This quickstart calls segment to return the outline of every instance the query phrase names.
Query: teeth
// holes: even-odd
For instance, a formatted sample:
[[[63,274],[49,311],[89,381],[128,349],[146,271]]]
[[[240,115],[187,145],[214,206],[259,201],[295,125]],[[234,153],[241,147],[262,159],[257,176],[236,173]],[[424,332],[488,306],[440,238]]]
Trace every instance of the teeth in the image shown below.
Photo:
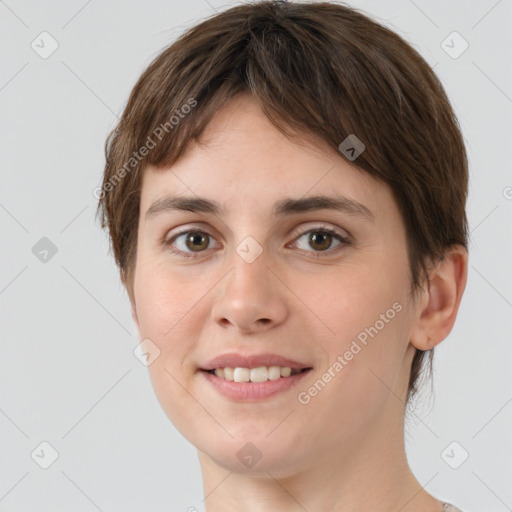
[[[282,367],[281,370],[281,377],[287,377],[291,375],[291,368],[289,367]]]
[[[302,370],[293,370],[289,367],[269,366],[271,367],[261,366],[253,369],[239,367],[233,368],[218,368],[214,370],[215,375],[220,378],[230,381],[239,382],[265,382],[269,380],[275,380],[288,377],[293,374],[299,373]]]
[[[233,377],[235,382],[249,382],[250,380],[250,370],[247,368],[240,368],[238,367],[234,369]]]
[[[268,371],[267,367],[262,366],[264,367],[259,367],[251,369],[250,372],[250,381],[253,382],[264,382],[268,380]]]
[[[269,366],[268,376],[269,380],[277,380],[281,375],[281,368],[277,366],[271,366],[270,368]]]
[[[234,379],[234,369],[232,368],[224,368],[224,379],[228,380],[229,381],[233,381]]]

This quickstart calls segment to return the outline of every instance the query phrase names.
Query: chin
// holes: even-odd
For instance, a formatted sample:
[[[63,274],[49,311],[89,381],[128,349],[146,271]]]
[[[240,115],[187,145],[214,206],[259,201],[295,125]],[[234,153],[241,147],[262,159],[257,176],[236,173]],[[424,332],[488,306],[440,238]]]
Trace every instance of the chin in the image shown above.
[[[301,444],[294,440],[292,436],[283,437],[282,433],[274,432],[267,436],[271,429],[263,429],[259,433],[252,427],[249,434],[242,429],[232,438],[227,438],[227,434],[223,439],[216,438],[207,440],[202,438],[200,443],[192,443],[207,457],[217,465],[227,470],[237,473],[251,474],[255,476],[269,477],[269,473],[273,476],[285,477],[290,476],[300,470],[306,455],[299,451]]]

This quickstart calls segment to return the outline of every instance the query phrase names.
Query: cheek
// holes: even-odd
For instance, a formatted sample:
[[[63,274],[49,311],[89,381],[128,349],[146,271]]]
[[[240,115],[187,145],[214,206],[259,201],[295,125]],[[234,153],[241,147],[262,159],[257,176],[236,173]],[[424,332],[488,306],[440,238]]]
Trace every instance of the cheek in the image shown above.
[[[362,268],[340,268],[327,279],[322,279],[323,287],[309,288],[317,291],[309,295],[309,303],[322,322],[316,321],[315,338],[327,356],[323,372],[331,372],[326,377],[330,390],[324,397],[327,405],[333,401],[344,403],[348,410],[360,411],[364,403],[371,408],[378,406],[378,401],[387,388],[379,379],[391,386],[402,370],[404,352],[407,347],[407,325],[409,321],[406,311],[406,289],[405,270],[398,275],[383,271],[379,264]],[[297,293],[305,293],[305,288]]]
[[[294,291],[303,301],[310,313],[315,315],[316,333],[324,333],[324,338],[335,340],[330,348],[338,348],[337,341],[340,347],[377,322],[379,330],[390,331],[389,326],[398,315],[396,309],[392,309],[395,302],[403,305],[405,285],[402,273],[392,272],[381,262],[373,261],[369,264],[339,265],[320,275],[306,277],[298,275],[294,282]],[[392,311],[383,319],[388,321],[383,330],[380,314],[385,314],[391,307]]]
[[[175,275],[171,276],[163,269],[157,265],[152,267],[148,264],[140,269],[136,275],[135,299],[137,306],[137,313],[142,337],[151,339],[158,347],[164,356],[186,350],[187,341],[190,337],[183,334],[193,332],[201,325],[197,322],[197,311],[201,308],[200,300],[203,290],[189,285],[191,281]]]
[[[192,291],[185,278],[178,273],[171,273],[167,265],[159,258],[141,257],[142,263],[137,265],[135,276],[135,296],[138,314],[151,321],[160,324],[166,323],[167,327],[164,332],[168,330],[174,323],[174,318],[179,317],[180,313],[186,311],[187,305],[192,299],[189,295]]]
[[[135,298],[142,338],[148,338],[158,347],[159,355],[148,368],[150,379],[156,396],[163,410],[174,425],[181,431],[187,431],[201,412],[187,390],[189,386],[188,376],[191,370],[190,355],[195,347],[195,340],[199,339],[199,333],[201,326],[198,316],[205,313],[200,311],[203,305],[200,299],[205,291],[193,286],[176,276],[169,276],[161,266],[147,264],[137,269]]]
[[[404,309],[398,312],[392,306],[379,308],[372,304],[362,304],[364,310],[355,318],[340,319],[336,325],[336,338],[323,339],[323,348],[327,354],[328,362],[320,370],[316,381],[307,384],[311,387],[301,388],[298,392],[304,392],[299,398],[308,423],[312,425],[321,421],[326,438],[344,438],[349,444],[354,439],[364,437],[363,432],[371,425],[378,424],[384,414],[388,414],[401,406],[401,402],[395,397],[402,391],[398,389],[403,373],[403,325],[407,320],[404,315]],[[382,312],[387,321],[379,319]]]

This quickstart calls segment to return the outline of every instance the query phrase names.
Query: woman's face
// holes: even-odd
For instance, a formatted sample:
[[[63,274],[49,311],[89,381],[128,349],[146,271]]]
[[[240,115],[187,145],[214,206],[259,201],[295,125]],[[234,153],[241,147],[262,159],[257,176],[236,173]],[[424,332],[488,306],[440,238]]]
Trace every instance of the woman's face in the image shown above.
[[[239,96],[215,117],[203,137],[204,144],[196,145],[170,169],[146,169],[143,179],[134,288],[134,316],[141,339],[149,339],[158,356],[149,366],[151,381],[161,406],[179,431],[204,454],[220,466],[238,471],[270,471],[274,476],[290,474],[330,458],[346,457],[373,439],[373,448],[400,431],[409,371],[414,349],[409,343],[417,314],[409,302],[409,272],[404,225],[389,187],[362,172],[340,154],[312,140],[310,148],[294,144],[273,127],[250,96]],[[336,209],[312,203],[307,207],[285,208],[315,195],[361,203]],[[221,211],[188,202],[183,210],[163,197],[217,202]],[[229,367],[243,369],[221,371],[217,376],[205,370]],[[260,382],[234,382],[248,378]],[[283,367],[294,369],[289,377]]]

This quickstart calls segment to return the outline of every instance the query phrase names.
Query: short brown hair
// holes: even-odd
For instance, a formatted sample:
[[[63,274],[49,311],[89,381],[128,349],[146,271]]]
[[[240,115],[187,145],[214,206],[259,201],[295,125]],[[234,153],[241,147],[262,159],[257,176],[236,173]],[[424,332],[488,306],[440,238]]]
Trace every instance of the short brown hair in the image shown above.
[[[427,261],[442,259],[445,250],[456,243],[468,247],[468,230],[465,208],[468,184],[467,156],[457,120],[441,83],[424,59],[397,34],[353,8],[330,2],[308,2],[259,1],[234,7],[213,16],[187,31],[157,56],[137,81],[117,127],[109,134],[105,146],[106,162],[97,213],[101,215],[101,228],[108,227],[115,259],[132,302],[142,173],[146,166],[164,167],[172,165],[202,133],[214,114],[239,92],[251,93],[259,102],[266,116],[285,135],[312,133],[336,150],[347,136],[354,134],[367,146],[354,163],[362,170],[388,184],[392,190],[406,226],[412,299],[428,274]],[[407,400],[415,394],[425,352],[417,349],[412,363]],[[429,349],[429,368],[431,374],[433,351]]]

